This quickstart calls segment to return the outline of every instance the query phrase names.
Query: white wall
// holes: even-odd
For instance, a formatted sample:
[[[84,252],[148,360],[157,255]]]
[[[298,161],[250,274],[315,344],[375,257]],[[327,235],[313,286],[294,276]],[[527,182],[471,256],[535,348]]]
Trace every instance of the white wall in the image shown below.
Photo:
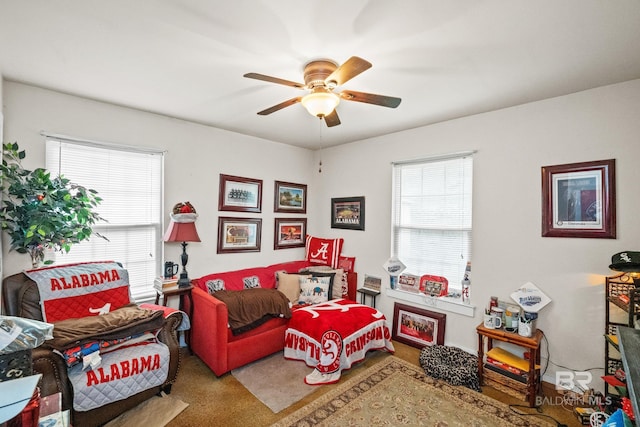
[[[316,175],[312,226],[324,235],[345,236],[345,254],[357,256],[356,266],[361,284],[365,274],[381,277],[388,287],[388,278],[381,266],[390,256],[391,184],[391,162],[470,150],[478,150],[474,158],[474,188],[472,286],[472,302],[479,307],[474,318],[447,314],[446,343],[474,351],[478,348],[475,328],[481,321],[482,310],[492,294],[507,301],[513,291],[528,281],[533,282],[553,300],[540,314],[538,327],[544,330],[549,343],[543,345],[543,356],[548,349],[552,362],[577,370],[604,366],[604,277],[611,274],[608,265],[613,254],[625,250],[640,250],[640,223],[637,219],[640,203],[638,160],[640,156],[640,80],[629,82],[420,128],[323,151],[323,173]],[[541,166],[606,159],[616,158],[617,192],[617,239],[541,238]],[[366,196],[366,231],[336,230],[330,228],[330,198],[339,196]],[[392,318],[394,301],[383,294],[377,299],[387,318]],[[546,378],[558,368],[551,364]],[[603,371],[594,371],[594,378],[599,378]]]
[[[525,282],[533,281],[554,301],[542,311],[538,326],[546,332],[548,343],[543,345],[543,356],[548,349],[551,361],[575,370],[604,366],[604,300],[603,283],[612,254],[625,250],[639,250],[640,225],[636,219],[640,203],[638,199],[640,136],[640,80],[638,80],[439,124],[329,149],[322,150],[323,172],[317,173],[317,159],[308,151],[169,118],[97,102],[11,82],[4,82],[5,141],[18,141],[27,151],[27,167],[36,167],[44,164],[44,148],[40,130],[86,138],[166,149],[166,212],[178,201],[190,200],[201,214],[197,225],[203,242],[189,244],[189,271],[192,278],[211,272],[301,258],[302,249],[273,250],[273,180],[281,180],[309,184],[308,231],[321,237],[345,237],[345,254],[355,256],[360,284],[365,274],[382,277],[385,285],[389,283],[381,266],[390,255],[391,161],[478,149],[474,159],[474,226],[472,284],[472,302],[479,307],[474,318],[448,313],[446,343],[476,351],[475,327],[480,323],[482,308],[492,294],[504,299]],[[541,238],[541,166],[605,159],[616,158],[618,238],[610,239]],[[219,172],[264,179],[262,217],[263,221],[262,252],[254,254],[215,255]],[[330,229],[330,198],[346,196],[366,196],[366,231]],[[26,256],[4,252],[5,276],[28,267]],[[383,294],[378,299],[378,307],[392,320],[394,301]],[[178,260],[179,247],[167,244],[167,259]],[[547,373],[548,380],[557,368],[551,364]]]
[[[150,147],[168,151],[165,157],[165,220],[168,225],[170,208],[177,202],[190,201],[199,213],[197,228],[202,242],[188,244],[189,263],[187,267],[190,277],[198,277],[208,273],[303,258],[303,249],[273,250],[274,217],[273,206],[274,180],[302,183],[308,183],[313,156],[310,151],[170,118],[59,93],[18,83],[5,81],[3,98],[5,119],[4,141],[17,141],[27,153],[25,168],[43,167],[45,155],[44,137],[40,135],[40,131],[120,144]],[[261,252],[217,255],[217,216],[262,217],[262,231]],[[231,212],[218,212],[219,173],[229,174],[263,180],[262,214],[238,214]],[[28,256],[6,251],[8,247],[7,235],[3,232],[4,248],[4,276],[10,275],[29,267]],[[165,244],[166,259],[178,262],[182,247],[177,244]],[[308,191],[314,192],[312,184]]]
[[[4,81],[3,81],[1,69],[0,70],[0,142],[4,142],[1,141],[3,134],[4,117],[3,112],[3,87]],[[0,238],[0,277],[4,277],[3,272],[3,261],[2,250],[3,248],[2,241]],[[2,298],[0,295],[0,303],[2,302]]]

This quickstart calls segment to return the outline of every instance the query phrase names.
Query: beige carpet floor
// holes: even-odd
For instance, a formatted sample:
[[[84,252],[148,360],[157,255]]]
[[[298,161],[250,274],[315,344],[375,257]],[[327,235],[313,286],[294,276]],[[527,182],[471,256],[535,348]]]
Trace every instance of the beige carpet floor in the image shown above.
[[[313,370],[302,361],[286,360],[282,351],[232,371],[232,375],[257,398],[276,414],[316,390],[319,386],[310,386],[303,381],[304,377]]]
[[[190,405],[173,396],[167,395],[162,396],[156,396],[140,404],[136,407],[122,414],[118,417],[106,424],[104,427],[123,427],[138,426],[161,427],[165,426],[185,409]]]

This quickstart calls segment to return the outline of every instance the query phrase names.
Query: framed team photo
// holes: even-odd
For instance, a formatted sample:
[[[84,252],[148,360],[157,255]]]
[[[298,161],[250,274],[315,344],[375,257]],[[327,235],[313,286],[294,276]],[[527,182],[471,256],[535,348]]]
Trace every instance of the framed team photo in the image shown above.
[[[445,314],[430,311],[399,303],[394,303],[394,310],[392,339],[419,348],[436,344],[443,345],[444,341],[446,318]]]
[[[219,199],[218,210],[223,211],[250,212],[257,213],[261,213],[262,195],[262,180],[241,177],[222,174],[220,174],[219,193]]]

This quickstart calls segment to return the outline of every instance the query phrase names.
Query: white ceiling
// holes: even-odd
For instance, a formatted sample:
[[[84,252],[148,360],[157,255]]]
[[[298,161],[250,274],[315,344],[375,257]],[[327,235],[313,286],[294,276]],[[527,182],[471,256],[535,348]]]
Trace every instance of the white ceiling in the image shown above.
[[[319,2],[300,0],[154,0],[0,0],[0,72],[5,78],[89,98],[166,115],[287,144],[310,148],[326,147],[619,82],[640,78],[640,2],[636,0],[395,0],[326,0]],[[290,87],[242,77],[249,71],[303,83],[302,68],[310,59],[329,58],[340,64],[355,54],[371,62],[373,67],[346,83],[343,88],[403,98],[397,109],[344,101],[337,108],[342,124],[329,129],[297,104],[264,117],[256,112],[305,93]]]

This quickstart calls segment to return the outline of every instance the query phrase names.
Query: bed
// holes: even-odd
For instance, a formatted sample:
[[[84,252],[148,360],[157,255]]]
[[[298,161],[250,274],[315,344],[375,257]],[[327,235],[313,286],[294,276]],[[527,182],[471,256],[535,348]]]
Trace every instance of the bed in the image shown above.
[[[384,314],[376,309],[347,299],[334,299],[323,303],[294,307],[285,336],[284,356],[286,359],[301,360],[315,370],[305,377],[305,383],[312,385],[334,383],[340,380],[341,371],[364,359],[367,352],[373,350],[395,351],[391,340],[391,336]]]

